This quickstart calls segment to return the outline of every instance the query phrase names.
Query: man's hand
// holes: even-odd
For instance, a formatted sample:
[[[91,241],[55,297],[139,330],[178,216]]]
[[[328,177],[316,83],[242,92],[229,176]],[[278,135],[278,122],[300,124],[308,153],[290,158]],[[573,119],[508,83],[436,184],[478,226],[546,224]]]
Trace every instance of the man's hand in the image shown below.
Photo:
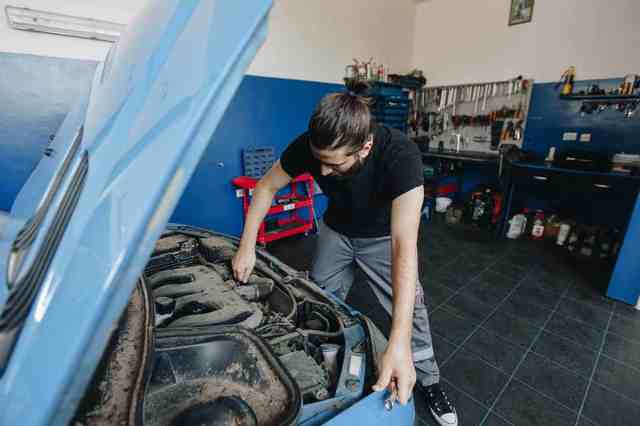
[[[256,260],[255,245],[259,229],[273,201],[274,195],[282,188],[291,182],[292,178],[284,171],[278,161],[272,167],[266,175],[258,182],[254,191],[249,210],[245,219],[245,225],[238,250],[232,261],[232,267],[235,280],[246,283],[255,266]]]
[[[397,385],[399,401],[404,406],[409,400],[416,381],[416,373],[413,361],[410,341],[405,342],[390,342],[381,360],[381,368],[377,382],[372,388],[376,392],[386,389],[391,389],[392,386]]]
[[[242,283],[246,283],[250,276],[254,268],[256,261],[256,257],[255,248],[245,248],[240,246],[236,254],[232,260],[232,267],[234,276],[236,280]]]

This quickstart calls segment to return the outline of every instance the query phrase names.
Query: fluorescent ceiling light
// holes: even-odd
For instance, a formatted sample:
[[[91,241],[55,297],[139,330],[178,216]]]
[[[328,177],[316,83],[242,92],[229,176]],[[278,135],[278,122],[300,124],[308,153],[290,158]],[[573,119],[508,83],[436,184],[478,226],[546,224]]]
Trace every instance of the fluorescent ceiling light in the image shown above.
[[[10,27],[19,30],[33,31],[68,36],[112,42],[116,42],[126,27],[125,25],[117,23],[89,18],[85,18],[13,6],[6,6],[5,10]]]

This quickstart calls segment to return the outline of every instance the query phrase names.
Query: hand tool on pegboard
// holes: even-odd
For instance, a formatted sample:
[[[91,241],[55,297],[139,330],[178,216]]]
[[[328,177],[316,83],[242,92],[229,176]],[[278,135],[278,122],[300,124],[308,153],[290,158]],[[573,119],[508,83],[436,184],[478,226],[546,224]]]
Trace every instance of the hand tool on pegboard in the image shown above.
[[[458,92],[458,88],[455,88],[454,91],[453,100],[452,113],[455,117],[456,113],[457,102]]]
[[[482,111],[484,111],[486,110],[488,94],[489,92],[489,86],[487,85],[485,85],[484,90],[484,98],[482,107]]]

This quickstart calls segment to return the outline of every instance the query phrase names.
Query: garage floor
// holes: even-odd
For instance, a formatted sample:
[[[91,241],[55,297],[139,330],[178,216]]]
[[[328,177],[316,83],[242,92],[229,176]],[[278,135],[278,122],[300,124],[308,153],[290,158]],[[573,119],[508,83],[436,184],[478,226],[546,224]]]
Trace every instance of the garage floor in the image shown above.
[[[609,272],[599,264],[584,263],[574,266],[561,251],[542,242],[491,240],[482,235],[431,222],[421,229],[420,256],[421,277],[430,310],[436,355],[441,367],[444,385],[456,405],[462,426],[474,425],[609,426],[637,424],[640,413],[640,312],[603,297]],[[283,240],[271,245],[270,251],[297,269],[309,270],[315,237]],[[386,333],[389,329],[389,319],[377,306],[375,298],[366,285],[355,283],[348,299],[350,304],[371,317]],[[435,425],[419,396],[417,401],[418,425]]]

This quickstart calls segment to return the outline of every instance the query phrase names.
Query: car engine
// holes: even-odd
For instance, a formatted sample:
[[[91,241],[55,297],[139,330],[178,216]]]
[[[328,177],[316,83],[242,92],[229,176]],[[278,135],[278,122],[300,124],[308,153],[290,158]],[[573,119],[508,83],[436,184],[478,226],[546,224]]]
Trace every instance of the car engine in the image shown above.
[[[80,409],[75,424],[104,424],[106,418],[117,419],[118,409],[110,398],[115,392],[114,376],[127,378],[126,369],[141,370],[140,364],[146,365],[141,379],[121,381],[128,390],[141,382],[137,404],[130,404],[126,413],[121,410],[121,418],[139,419],[131,423],[152,426],[195,424],[206,418],[206,424],[254,425],[321,424],[361,397],[374,374],[375,356],[384,340],[369,321],[328,296],[305,276],[259,249],[255,269],[246,283],[235,282],[231,268],[231,261],[237,249],[237,242],[233,238],[190,227],[173,226],[159,239],[138,285],[138,306],[146,299],[151,307],[148,323],[153,337],[147,361],[123,362],[124,342],[130,339],[135,325],[142,322],[139,308],[126,314],[93,380],[91,396]],[[143,336],[143,330],[137,330],[135,336]]]

